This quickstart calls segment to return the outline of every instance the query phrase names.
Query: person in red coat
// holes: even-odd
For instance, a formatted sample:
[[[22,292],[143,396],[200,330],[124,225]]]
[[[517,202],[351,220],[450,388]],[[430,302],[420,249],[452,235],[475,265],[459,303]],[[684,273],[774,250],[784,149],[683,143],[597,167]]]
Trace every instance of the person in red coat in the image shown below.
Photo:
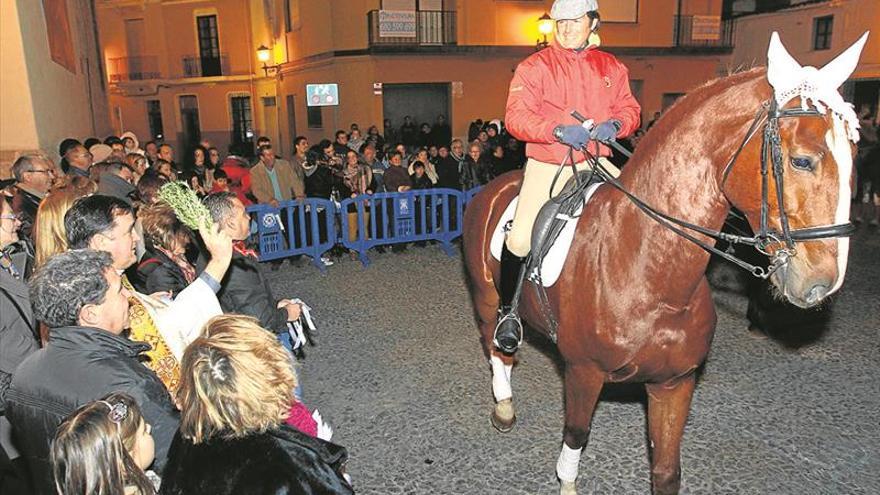
[[[221,168],[227,176],[229,191],[235,193],[239,200],[243,203],[245,207],[252,205],[253,203],[249,197],[251,193],[251,182],[250,171],[246,161],[242,158],[235,155],[230,155],[225,158],[222,164]]]
[[[517,349],[522,339],[522,327],[512,303],[523,261],[530,251],[532,229],[536,216],[550,194],[556,197],[572,174],[569,166],[562,170],[554,190],[550,189],[559,166],[572,151],[578,169],[588,169],[587,156],[581,150],[584,146],[613,174],[617,170],[605,157],[612,153],[605,143],[630,134],[638,128],[641,108],[631,93],[627,68],[611,54],[600,50],[597,32],[600,22],[597,0],[555,0],[550,15],[555,24],[555,37],[550,45],[530,56],[518,65],[510,85],[505,118],[508,130],[515,138],[527,142],[526,150],[527,162],[512,227],[507,237],[501,260],[501,305],[493,343],[502,351],[510,354]],[[597,125],[590,128],[582,124],[570,114],[575,110]]]

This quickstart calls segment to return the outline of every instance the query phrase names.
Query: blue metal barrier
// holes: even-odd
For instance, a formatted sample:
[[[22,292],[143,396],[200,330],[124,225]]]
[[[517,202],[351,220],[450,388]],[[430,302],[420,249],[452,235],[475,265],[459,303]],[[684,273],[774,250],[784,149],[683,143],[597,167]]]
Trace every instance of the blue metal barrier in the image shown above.
[[[323,272],[327,269],[319,258],[337,243],[358,253],[360,261],[366,266],[369,262],[366,252],[376,246],[432,240],[437,241],[448,255],[452,256],[456,253],[450,243],[462,234],[463,211],[467,203],[481,188],[475,188],[465,192],[452,189],[436,189],[418,190],[401,193],[380,193],[349,198],[337,204],[330,200],[311,198],[301,202],[294,200],[282,202],[277,209],[265,204],[251,206],[246,209],[251,216],[253,237],[259,248],[259,257],[262,262],[298,255],[312,256],[312,263]]]
[[[372,195],[364,195],[343,200],[339,207],[341,224],[340,241],[343,246],[358,253],[360,260],[365,267],[370,263],[366,252],[376,246],[421,241],[436,240],[450,257],[456,253],[451,244],[453,240],[461,235],[462,216],[465,193],[451,189],[428,189],[411,191],[403,193],[380,193]],[[350,222],[357,222],[356,226]]]
[[[319,258],[335,245],[338,238],[335,225],[336,208],[332,201],[323,199],[311,198],[304,201],[291,200],[280,203],[279,208],[274,208],[269,205],[253,205],[246,209],[257,226],[256,236],[259,247],[260,262],[285,258],[296,255],[307,255],[312,257],[312,263],[324,272],[326,268]]]

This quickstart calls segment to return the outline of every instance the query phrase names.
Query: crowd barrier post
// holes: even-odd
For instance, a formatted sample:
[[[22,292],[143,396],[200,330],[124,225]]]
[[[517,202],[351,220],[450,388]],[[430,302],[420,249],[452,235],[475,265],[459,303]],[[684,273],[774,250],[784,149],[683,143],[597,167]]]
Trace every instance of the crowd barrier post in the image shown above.
[[[247,210],[252,219],[252,226],[255,222],[258,228],[254,234],[259,247],[259,258],[261,262],[285,258],[297,255],[309,255],[312,259],[312,263],[325,273],[326,268],[321,261],[321,256],[335,245],[338,239],[335,224],[336,206],[331,200],[310,198],[305,200],[292,200],[281,202],[278,209],[266,204],[248,206]]]

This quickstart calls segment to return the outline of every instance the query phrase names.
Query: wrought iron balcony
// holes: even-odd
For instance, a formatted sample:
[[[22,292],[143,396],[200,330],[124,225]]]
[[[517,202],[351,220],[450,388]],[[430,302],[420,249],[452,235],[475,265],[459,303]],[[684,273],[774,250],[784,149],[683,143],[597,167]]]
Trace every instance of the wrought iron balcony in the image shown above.
[[[370,48],[377,47],[415,47],[457,45],[457,20],[455,11],[414,11],[401,16],[399,12],[387,13],[377,10],[368,12],[368,39]]]
[[[710,16],[688,15],[686,16],[674,16],[674,38],[675,46],[681,48],[708,48],[733,49],[734,21],[721,19],[720,16]]]
[[[109,59],[107,71],[111,83],[116,83],[130,81],[137,81],[162,78],[158,66],[158,56],[147,55],[145,56],[121,57]]]
[[[228,54],[223,53],[216,57],[208,57],[196,55],[187,55],[182,58],[183,77],[189,78],[192,77],[210,77],[227,75],[231,75]]]

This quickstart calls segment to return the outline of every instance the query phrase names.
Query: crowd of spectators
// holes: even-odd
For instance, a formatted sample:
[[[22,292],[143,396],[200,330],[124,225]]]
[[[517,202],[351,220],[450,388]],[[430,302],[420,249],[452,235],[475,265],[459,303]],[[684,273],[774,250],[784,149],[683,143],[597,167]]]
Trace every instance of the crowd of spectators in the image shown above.
[[[0,184],[0,463],[0,491],[41,493],[239,493],[243,486],[264,486],[267,493],[294,487],[291,492],[351,492],[344,470],[347,450],[329,442],[329,429],[303,405],[293,360],[277,339],[302,317],[302,306],[289,294],[276,298],[260,268],[255,251],[247,244],[251,222],[246,206],[316,198],[339,200],[378,193],[443,188],[466,191],[525,164],[525,145],[508,135],[501,120],[472,122],[465,138],[455,138],[442,114],[431,123],[418,123],[408,116],[398,128],[385,119],[382,134],[375,125],[362,132],[356,123],[313,145],[303,136],[295,137],[289,159],[279,156],[268,137],[257,139],[254,158],[237,148],[224,155],[206,140],[186,151],[180,161],[172,144],[152,141],[142,144],[131,131],[104,140],[67,138],[59,144],[60,164],[40,152],[20,156],[12,167],[14,179]],[[196,230],[189,228],[158,192],[170,181],[181,181],[199,197],[212,222]],[[357,235],[357,209],[347,211],[350,238]]]
[[[303,405],[294,359],[278,338],[302,317],[301,303],[274,295],[246,241],[251,225],[244,205],[305,197],[305,170],[311,167],[298,152],[290,163],[275,156],[270,143],[262,143],[255,164],[236,152],[224,157],[208,143],[200,143],[180,165],[170,144],[149,142],[142,148],[132,132],[103,141],[67,139],[60,144],[61,163],[41,153],[23,154],[13,164],[14,179],[0,184],[0,493],[74,494],[235,493],[352,493],[345,469],[347,449],[329,442],[332,430]],[[160,189],[171,180],[181,180],[197,194],[211,222],[197,229],[188,228],[172,205],[161,200]],[[367,173],[340,180],[365,193]],[[357,170],[369,170],[356,153]]]

